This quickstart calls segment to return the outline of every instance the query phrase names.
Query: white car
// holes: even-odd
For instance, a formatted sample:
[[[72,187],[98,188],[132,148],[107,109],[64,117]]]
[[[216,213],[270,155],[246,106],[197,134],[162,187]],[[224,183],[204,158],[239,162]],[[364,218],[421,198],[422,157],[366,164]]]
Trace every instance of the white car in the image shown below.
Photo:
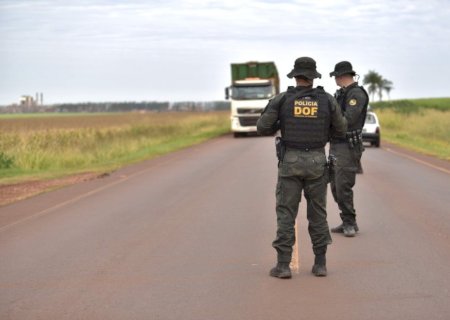
[[[366,118],[362,133],[362,135],[363,141],[370,142],[371,145],[376,147],[380,147],[380,126],[379,121],[377,116],[374,112],[368,111],[366,115]]]

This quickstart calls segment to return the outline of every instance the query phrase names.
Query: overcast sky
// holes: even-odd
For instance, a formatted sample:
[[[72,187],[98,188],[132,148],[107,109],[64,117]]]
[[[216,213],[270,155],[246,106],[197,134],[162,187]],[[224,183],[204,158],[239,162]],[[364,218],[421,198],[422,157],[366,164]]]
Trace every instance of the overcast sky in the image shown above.
[[[254,60],[276,62],[280,75],[282,90],[294,83],[286,77],[297,57],[309,56],[315,59],[323,77],[315,83],[333,93],[336,89],[334,80],[328,76],[338,61],[349,60],[361,77],[372,69],[394,83],[391,99],[426,97],[448,97],[450,86],[450,5],[448,0],[400,0],[356,1],[334,0],[309,1],[303,0],[226,0],[185,0],[132,0],[126,1],[102,0],[76,1],[0,0],[0,104],[4,105],[19,101],[21,95],[43,92],[45,103],[96,101],[132,101],[155,100],[163,101],[202,100],[224,100],[224,87],[230,84],[230,63]]]

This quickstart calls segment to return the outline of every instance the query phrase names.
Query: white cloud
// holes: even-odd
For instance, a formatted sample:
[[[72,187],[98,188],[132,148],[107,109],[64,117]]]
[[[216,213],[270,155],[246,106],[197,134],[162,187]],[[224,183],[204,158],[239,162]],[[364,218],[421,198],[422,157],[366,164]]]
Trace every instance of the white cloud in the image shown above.
[[[373,68],[395,82],[392,97],[427,96],[429,92],[447,94],[443,80],[429,85],[417,84],[404,75],[413,72],[449,73],[450,8],[444,0],[412,1],[360,1],[330,0],[313,2],[304,0],[280,1],[267,0],[227,1],[206,0],[130,1],[40,1],[18,0],[13,1],[0,1],[0,68],[5,76],[0,81],[0,104],[12,102],[26,90],[37,91],[41,85],[56,102],[66,99],[94,99],[97,91],[100,100],[118,93],[131,100],[135,97],[153,99],[222,99],[222,88],[228,84],[229,63],[248,60],[275,60],[280,70],[283,86],[290,84],[284,76],[292,66],[294,59],[301,55],[309,55],[315,58],[324,77],[320,83],[333,90],[335,84],[326,76],[338,60],[349,59],[362,74]],[[185,82],[173,91],[174,74]],[[66,75],[71,77],[70,83],[64,81]],[[189,79],[195,74],[195,82]]]

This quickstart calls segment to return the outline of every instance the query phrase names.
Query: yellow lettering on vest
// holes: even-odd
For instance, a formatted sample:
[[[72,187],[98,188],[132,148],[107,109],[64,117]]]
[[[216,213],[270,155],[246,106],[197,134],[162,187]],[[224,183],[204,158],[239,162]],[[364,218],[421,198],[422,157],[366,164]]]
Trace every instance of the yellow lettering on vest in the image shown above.
[[[311,118],[317,118],[318,107],[310,107],[306,106],[304,107],[294,107],[294,117]]]
[[[312,117],[316,118],[317,117],[318,109],[317,107],[313,107],[305,106],[301,107],[298,106],[294,107],[294,116],[297,117]]]
[[[294,117],[313,118],[317,118],[318,108],[318,101],[312,100],[295,100],[294,103]]]

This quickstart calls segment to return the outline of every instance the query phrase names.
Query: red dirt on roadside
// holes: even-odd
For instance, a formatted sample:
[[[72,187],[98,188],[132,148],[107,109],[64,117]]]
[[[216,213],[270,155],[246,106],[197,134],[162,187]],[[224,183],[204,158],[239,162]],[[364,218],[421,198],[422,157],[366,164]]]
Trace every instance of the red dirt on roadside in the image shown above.
[[[95,179],[104,175],[96,173],[83,173],[79,174],[55,179],[45,180],[39,180],[22,182],[14,184],[0,185],[0,206],[2,206],[17,201],[22,200],[35,195],[52,190],[65,186],[77,183],[94,179]]]

